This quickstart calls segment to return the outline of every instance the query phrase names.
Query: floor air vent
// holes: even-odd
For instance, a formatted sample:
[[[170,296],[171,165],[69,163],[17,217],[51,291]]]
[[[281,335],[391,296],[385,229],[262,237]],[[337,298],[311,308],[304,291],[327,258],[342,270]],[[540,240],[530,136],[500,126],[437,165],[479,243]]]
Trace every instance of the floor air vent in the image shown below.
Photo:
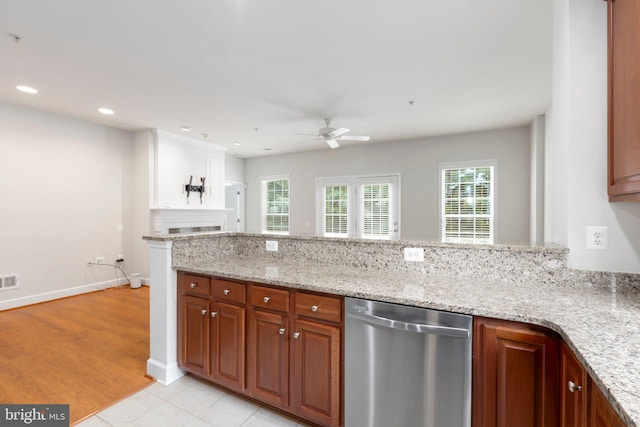
[[[6,290],[16,288],[18,287],[18,274],[10,274],[8,275],[0,275],[0,290]]]

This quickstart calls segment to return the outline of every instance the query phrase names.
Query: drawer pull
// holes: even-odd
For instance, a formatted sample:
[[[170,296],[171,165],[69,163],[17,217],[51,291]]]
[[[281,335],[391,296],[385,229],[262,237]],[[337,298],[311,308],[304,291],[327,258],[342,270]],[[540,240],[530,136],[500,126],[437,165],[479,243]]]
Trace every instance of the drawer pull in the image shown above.
[[[300,332],[295,332],[293,335],[295,339],[299,339],[299,338],[301,334]]]
[[[582,386],[575,384],[573,381],[569,380],[568,383],[568,388],[571,393],[582,391]]]
[[[214,318],[216,317],[218,313],[213,311],[211,313],[211,317]]]
[[[278,332],[279,332],[280,335],[284,335],[284,334],[286,331],[286,329],[284,328],[280,328]]]
[[[223,291],[224,295],[228,295],[230,292],[230,290],[228,289],[226,289]]]
[[[270,299],[270,297],[269,296],[265,296],[263,300],[266,305],[269,301]]]
[[[203,316],[207,314],[207,310],[206,309],[203,309],[202,308],[201,313]]]
[[[191,282],[193,283],[189,283],[191,284],[189,285],[191,289],[194,289],[197,285],[198,284]]]
[[[313,305],[311,308],[312,312],[315,312],[313,313],[317,312],[317,311],[319,307],[318,305]]]

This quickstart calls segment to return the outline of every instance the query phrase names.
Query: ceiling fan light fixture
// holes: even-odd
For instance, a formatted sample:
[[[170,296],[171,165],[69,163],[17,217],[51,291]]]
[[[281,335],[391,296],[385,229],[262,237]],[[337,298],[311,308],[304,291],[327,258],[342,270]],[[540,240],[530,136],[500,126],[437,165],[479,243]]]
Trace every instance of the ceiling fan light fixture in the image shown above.
[[[340,146],[336,139],[334,138],[327,138],[325,140],[330,147],[330,148],[334,149],[340,147]]]

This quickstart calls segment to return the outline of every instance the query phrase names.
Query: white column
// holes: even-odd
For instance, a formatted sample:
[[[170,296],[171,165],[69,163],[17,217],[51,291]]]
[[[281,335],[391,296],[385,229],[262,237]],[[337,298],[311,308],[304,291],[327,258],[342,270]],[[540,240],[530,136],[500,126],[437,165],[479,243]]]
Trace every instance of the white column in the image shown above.
[[[172,268],[171,252],[172,248],[172,241],[154,241],[148,241],[150,266],[150,356],[147,362],[147,373],[163,384],[169,384],[185,374],[178,366],[177,361],[177,280],[176,273]]]

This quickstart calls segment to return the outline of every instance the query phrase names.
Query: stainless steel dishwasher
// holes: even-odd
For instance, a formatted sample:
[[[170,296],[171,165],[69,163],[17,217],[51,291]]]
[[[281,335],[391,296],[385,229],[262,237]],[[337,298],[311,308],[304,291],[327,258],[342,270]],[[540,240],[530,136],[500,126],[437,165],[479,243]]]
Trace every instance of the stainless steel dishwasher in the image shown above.
[[[345,426],[351,427],[469,427],[471,422],[472,316],[420,308],[352,298],[346,298],[345,361]]]

